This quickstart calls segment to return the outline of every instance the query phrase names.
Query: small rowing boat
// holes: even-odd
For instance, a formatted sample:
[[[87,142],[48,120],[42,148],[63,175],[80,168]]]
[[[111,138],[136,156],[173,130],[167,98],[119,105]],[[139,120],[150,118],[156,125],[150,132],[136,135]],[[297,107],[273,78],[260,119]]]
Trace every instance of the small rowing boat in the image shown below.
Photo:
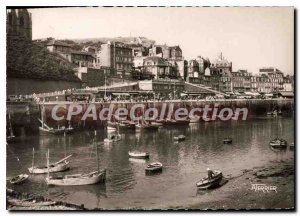
[[[185,140],[186,137],[183,135],[178,135],[180,136],[175,136],[174,139],[176,141],[181,141]]]
[[[211,178],[207,178],[209,177],[207,176],[203,178],[198,182],[196,184],[197,188],[200,189],[208,189],[218,186],[221,181],[223,177],[222,172],[217,170],[212,172],[214,173],[213,174]]]
[[[20,184],[24,182],[24,181],[28,179],[29,175],[25,174],[20,174],[20,175],[13,177],[10,181],[11,184]]]
[[[232,142],[232,138],[226,137],[228,138],[224,138],[223,141],[224,144],[231,144]]]
[[[150,155],[149,152],[145,152],[131,151],[132,152],[128,152],[129,157],[132,158],[141,159],[145,159],[149,158]]]
[[[274,138],[276,139],[271,140],[269,144],[270,144],[271,147],[276,148],[286,148],[287,146],[287,141],[283,139],[278,138]]]
[[[145,169],[146,172],[157,172],[162,171],[162,167],[163,167],[162,163],[158,162],[155,162],[148,164]]]

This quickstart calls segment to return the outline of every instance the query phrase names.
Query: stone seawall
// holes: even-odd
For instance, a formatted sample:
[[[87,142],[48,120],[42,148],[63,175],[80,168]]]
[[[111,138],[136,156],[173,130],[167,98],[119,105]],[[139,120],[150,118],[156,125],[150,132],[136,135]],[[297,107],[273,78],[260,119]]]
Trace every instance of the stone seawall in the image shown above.
[[[145,106],[145,109],[155,107],[160,114],[164,106],[166,111],[164,117],[166,117],[170,108],[171,103],[173,107],[172,117],[178,108],[185,108],[189,111],[194,108],[203,108],[207,105],[211,108],[217,107],[222,108],[231,108],[233,111],[237,108],[248,108],[248,119],[258,115],[266,115],[266,113],[275,109],[281,110],[284,116],[291,116],[294,112],[294,99],[282,99],[254,100],[225,100],[207,101],[203,100],[195,101],[188,101],[142,102],[131,102],[91,103],[87,103],[79,102],[75,103],[63,101],[55,102],[49,102],[42,104],[36,104],[28,102],[7,102],[7,113],[10,112],[12,125],[15,135],[19,136],[25,134],[33,134],[38,133],[38,127],[40,124],[37,118],[41,118],[41,109],[44,105],[46,123],[50,126],[54,127],[61,126],[68,126],[69,121],[66,121],[70,105],[79,105],[82,109],[79,114],[72,116],[70,122],[72,126],[78,129],[93,129],[99,127],[103,127],[106,123],[98,119],[93,121],[92,117],[88,117],[85,121],[81,120],[84,114],[90,106],[95,106],[97,117],[104,108],[112,107],[114,111],[113,112],[119,108],[126,108],[129,113],[134,105],[140,104]],[[56,113],[59,117],[63,116],[63,120],[59,121],[53,120],[51,114],[54,107],[59,105]],[[143,110],[140,108],[135,109],[135,115],[138,116],[143,114]],[[75,107],[72,111],[76,111]],[[199,113],[195,113],[196,116]]]
[[[203,100],[195,101],[178,101],[152,102],[154,101],[146,102],[124,102],[98,103],[83,103],[79,102],[75,104],[70,102],[49,102],[39,106],[44,106],[45,110],[46,122],[53,127],[62,126],[67,126],[69,122],[67,120],[68,112],[77,112],[78,107],[82,110],[72,117],[70,122],[73,127],[85,128],[88,127],[101,127],[106,123],[99,119],[99,113],[105,108],[112,108],[114,113],[119,108],[123,108],[127,109],[129,114],[133,107],[139,104],[145,107],[144,109],[140,107],[135,108],[135,116],[143,115],[147,109],[155,107],[158,111],[160,118],[163,108],[166,114],[162,117],[166,118],[168,114],[169,110],[171,110],[171,118],[173,118],[175,111],[179,108],[186,108],[189,113],[192,108],[203,108],[207,105],[211,108],[217,107],[219,111],[223,108],[230,108],[234,111],[237,108],[248,108],[248,118],[259,115],[266,115],[266,113],[275,110],[281,110],[284,115],[293,115],[294,109],[294,100],[290,99],[282,99],[256,100],[252,99],[250,100],[223,100],[207,101]],[[96,111],[97,121],[91,117],[87,117],[85,120],[81,120],[85,113],[92,113],[92,106],[94,106]],[[57,116],[63,119],[60,121],[53,120],[52,116],[52,112],[55,105],[57,109],[55,112]],[[70,105],[75,106],[77,108],[70,107]],[[131,117],[128,113],[128,119]],[[173,105],[173,109],[169,108]],[[212,115],[211,111],[208,115]]]

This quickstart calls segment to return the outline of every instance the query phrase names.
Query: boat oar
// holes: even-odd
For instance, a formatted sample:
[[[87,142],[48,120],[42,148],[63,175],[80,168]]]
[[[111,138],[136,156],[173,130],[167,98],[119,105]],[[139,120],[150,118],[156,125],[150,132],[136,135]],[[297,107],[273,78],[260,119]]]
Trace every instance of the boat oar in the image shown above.
[[[72,154],[60,160],[55,163],[54,164],[54,165],[58,164],[67,159],[71,157],[72,155]]]

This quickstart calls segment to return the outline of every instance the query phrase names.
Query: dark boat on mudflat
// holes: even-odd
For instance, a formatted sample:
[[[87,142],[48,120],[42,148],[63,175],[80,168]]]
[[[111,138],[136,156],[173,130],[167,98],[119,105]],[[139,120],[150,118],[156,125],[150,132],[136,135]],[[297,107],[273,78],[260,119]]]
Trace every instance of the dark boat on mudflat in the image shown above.
[[[231,144],[232,142],[232,138],[226,137],[228,138],[224,138],[223,141],[224,144]]]
[[[180,136],[175,136],[173,139],[176,141],[181,141],[185,140],[186,137],[183,135],[178,135]]]
[[[162,163],[158,162],[154,162],[152,163],[147,165],[145,169],[146,173],[151,173],[160,172],[162,171],[162,167],[163,167]]]
[[[143,159],[148,159],[150,155],[149,152],[141,152],[135,151],[132,151],[128,152],[128,154],[130,158]]]
[[[287,141],[281,138],[282,139],[278,138],[274,138],[276,139],[271,140],[269,144],[270,144],[271,147],[276,148],[287,148]]]
[[[208,177],[208,176],[203,178],[198,182],[196,184],[197,188],[200,189],[208,189],[213,188],[219,186],[220,183],[223,177],[222,172],[217,170],[213,172],[213,176],[210,180]]]
[[[13,177],[10,181],[11,184],[20,184],[27,180],[29,176],[30,175],[24,174],[20,174],[20,175]]]

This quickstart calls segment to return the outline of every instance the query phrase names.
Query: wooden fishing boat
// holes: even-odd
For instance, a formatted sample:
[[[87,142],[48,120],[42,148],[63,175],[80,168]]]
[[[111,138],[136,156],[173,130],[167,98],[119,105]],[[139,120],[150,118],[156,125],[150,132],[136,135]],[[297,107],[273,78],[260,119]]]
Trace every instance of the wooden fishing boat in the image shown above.
[[[187,125],[191,122],[190,121],[189,119],[183,120],[166,119],[164,124],[167,125]]]
[[[110,134],[109,132],[108,136],[109,137],[104,139],[104,143],[108,143],[120,141],[121,139],[121,135],[119,134]]]
[[[228,137],[226,138],[224,138],[223,141],[224,144],[231,144],[232,142],[232,138]]]
[[[176,141],[181,141],[185,140],[186,137],[183,135],[178,135],[180,136],[175,136],[174,139]]]
[[[107,131],[109,132],[113,132],[117,130],[115,127],[107,126]]]
[[[219,185],[223,177],[222,173],[223,172],[215,170],[217,171],[213,171],[213,175],[211,179],[208,178],[208,176],[203,178],[198,182],[196,184],[197,188],[200,189],[206,189],[213,188]]]
[[[137,125],[135,123],[127,120],[123,121],[120,121],[119,124],[120,129],[135,129],[135,125]]]
[[[155,121],[151,121],[150,124],[156,126],[161,127],[165,124],[163,122]]]
[[[139,123],[135,125],[136,129],[143,129],[152,130],[156,130],[161,126],[153,124],[149,123],[148,124],[145,120],[144,122],[140,124],[141,123]]]
[[[145,171],[148,172],[158,172],[162,171],[162,167],[163,167],[162,163],[158,162],[154,162],[149,164],[145,167]]]
[[[94,138],[94,142],[96,147],[97,170],[98,171],[93,171],[86,174],[76,174],[68,175],[57,177],[49,176],[49,170],[46,180],[47,185],[68,186],[87,185],[96,184],[101,182],[105,182],[106,178],[106,169],[99,169],[98,149],[97,146],[95,139]],[[47,160],[47,164],[49,164],[49,153],[48,151]],[[95,138],[96,136],[96,130],[95,132]]]
[[[283,139],[278,138],[274,138],[276,139],[271,140],[269,144],[270,144],[271,147],[276,148],[286,148],[287,146],[287,141]]]
[[[44,124],[44,127],[39,127],[40,136],[41,135],[60,135],[64,134],[65,130],[65,129],[61,127],[56,129],[51,127],[46,126],[48,127],[46,127]]]
[[[11,184],[20,184],[27,180],[29,176],[30,175],[24,174],[20,174],[20,175],[13,177],[10,181]]]
[[[50,164],[49,163],[49,168],[46,164],[46,166],[34,166],[34,148],[33,150],[33,154],[32,167],[28,168],[29,173],[34,174],[44,174],[48,172],[52,173],[65,171],[69,169],[70,168],[69,163],[70,163],[67,159],[71,157],[73,155],[68,155],[68,156],[54,163]]]
[[[47,185],[67,186],[86,185],[95,184],[100,182],[104,182],[106,177],[106,169],[103,169],[99,171],[95,171],[85,174],[76,174],[68,175],[57,177],[47,177],[46,180]]]
[[[128,152],[129,157],[132,158],[141,159],[145,159],[149,158],[150,155],[149,152],[145,152],[131,151],[132,152]]]

